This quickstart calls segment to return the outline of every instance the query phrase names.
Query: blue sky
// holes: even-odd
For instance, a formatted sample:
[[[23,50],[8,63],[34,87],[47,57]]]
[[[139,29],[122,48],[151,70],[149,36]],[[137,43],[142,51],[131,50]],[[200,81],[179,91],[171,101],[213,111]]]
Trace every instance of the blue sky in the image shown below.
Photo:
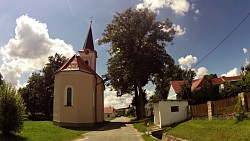
[[[250,17],[248,17],[234,33],[226,40],[210,55],[194,68],[192,67],[222,41],[246,16],[250,11],[250,0],[244,0],[239,1],[235,0],[208,0],[204,1],[196,0],[106,0],[102,1],[96,0],[52,0],[48,1],[24,0],[26,1],[14,0],[8,1],[0,0],[0,43],[1,51],[0,70],[6,80],[19,87],[25,84],[31,72],[37,71],[43,67],[46,62],[46,58],[56,52],[62,53],[68,57],[79,51],[82,47],[89,27],[90,17],[93,17],[93,35],[95,40],[99,39],[106,25],[111,22],[113,15],[117,12],[121,12],[130,7],[135,8],[148,8],[158,13],[157,19],[162,21],[163,19],[168,18],[173,22],[174,26],[178,33],[174,40],[174,45],[168,45],[166,48],[167,52],[172,56],[177,64],[181,65],[184,69],[191,68],[195,70],[199,77],[208,73],[215,73],[219,76],[223,75],[232,76],[240,73],[240,67],[246,64],[249,58],[249,53],[246,51],[250,49]],[[105,51],[109,49],[109,45],[98,46],[95,42],[95,48],[98,52],[97,69],[98,74],[103,75],[106,71],[106,65],[109,54]],[[130,102],[129,97],[118,99],[114,97],[115,93],[106,90],[105,96],[107,105],[111,106],[119,104],[119,102],[123,102],[125,107]],[[152,85],[148,85],[146,89],[152,94],[154,90]]]

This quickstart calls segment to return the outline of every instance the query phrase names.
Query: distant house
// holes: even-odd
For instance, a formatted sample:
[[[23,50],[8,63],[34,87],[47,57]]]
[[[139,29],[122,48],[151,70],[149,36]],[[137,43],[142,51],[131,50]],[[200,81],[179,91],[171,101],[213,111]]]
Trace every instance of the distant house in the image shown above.
[[[116,110],[112,107],[105,107],[104,110],[104,118],[109,117],[116,117]]]
[[[165,126],[184,121],[188,119],[188,101],[186,100],[162,100],[158,101],[155,101],[153,105],[154,111],[154,124],[160,127],[161,128]]]
[[[168,98],[166,99],[171,100],[181,100],[182,98],[180,94],[182,89],[182,85],[183,85],[185,81],[183,80],[179,81],[170,81],[170,88],[168,96]],[[192,80],[192,84],[191,89],[192,92],[199,89],[201,87],[202,81],[205,79],[203,78],[201,79]]]
[[[179,81],[170,81],[170,88],[168,96],[168,98],[166,99],[171,100],[181,100],[182,98],[180,94],[182,89],[182,85],[183,85],[185,81],[183,80]],[[219,90],[225,89],[224,88],[224,83],[229,81],[232,82],[236,82],[240,80],[242,78],[239,76],[228,77],[222,76],[224,77],[216,78],[212,79],[212,83],[215,85],[219,85]],[[202,78],[200,79],[192,80],[191,92],[193,92],[200,89],[202,85],[202,83],[204,80],[204,78]]]
[[[236,76],[228,77],[222,76],[224,77],[216,78],[212,79],[212,83],[215,85],[219,85],[219,90],[222,91],[220,90],[224,89],[224,83],[227,82],[237,82],[242,79],[241,78],[240,76]]]

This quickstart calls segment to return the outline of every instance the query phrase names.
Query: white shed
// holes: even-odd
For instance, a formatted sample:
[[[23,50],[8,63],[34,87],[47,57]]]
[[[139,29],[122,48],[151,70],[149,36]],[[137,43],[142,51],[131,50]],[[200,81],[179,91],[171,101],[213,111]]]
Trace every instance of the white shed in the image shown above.
[[[161,101],[154,102],[154,124],[160,127],[161,128],[165,126],[171,125],[171,124],[180,122],[185,120],[188,119],[188,101],[184,100],[159,100]]]

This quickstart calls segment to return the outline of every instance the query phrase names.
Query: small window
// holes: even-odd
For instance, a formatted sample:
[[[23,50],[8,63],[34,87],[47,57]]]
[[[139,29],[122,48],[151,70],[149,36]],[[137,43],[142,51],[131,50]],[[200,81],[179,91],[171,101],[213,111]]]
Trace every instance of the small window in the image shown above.
[[[86,59],[85,63],[88,65],[89,65],[89,63]]]
[[[65,88],[64,99],[64,105],[67,106],[73,106],[73,87],[72,86],[68,86]]]
[[[69,88],[67,90],[67,106],[72,106],[72,101],[71,103],[72,99],[72,90],[73,89]]]
[[[179,106],[171,106],[171,112],[179,112]]]

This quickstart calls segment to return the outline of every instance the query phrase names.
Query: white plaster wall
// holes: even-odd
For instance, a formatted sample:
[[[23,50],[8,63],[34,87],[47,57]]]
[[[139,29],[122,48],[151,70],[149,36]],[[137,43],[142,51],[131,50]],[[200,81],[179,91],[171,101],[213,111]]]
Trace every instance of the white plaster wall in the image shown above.
[[[159,101],[160,118],[160,127],[161,127],[173,124],[173,123],[177,123],[183,121],[187,119],[187,110],[188,102],[186,101],[172,101],[168,100],[170,101]],[[177,112],[171,112],[171,106],[179,106],[179,111]]]
[[[159,114],[159,103],[158,102],[153,104],[154,116],[154,123],[155,125],[159,125],[160,124],[159,117],[160,119]]]
[[[171,85],[167,99],[170,100],[177,100],[177,96],[176,98],[177,95],[174,90],[172,86],[173,85]]]

